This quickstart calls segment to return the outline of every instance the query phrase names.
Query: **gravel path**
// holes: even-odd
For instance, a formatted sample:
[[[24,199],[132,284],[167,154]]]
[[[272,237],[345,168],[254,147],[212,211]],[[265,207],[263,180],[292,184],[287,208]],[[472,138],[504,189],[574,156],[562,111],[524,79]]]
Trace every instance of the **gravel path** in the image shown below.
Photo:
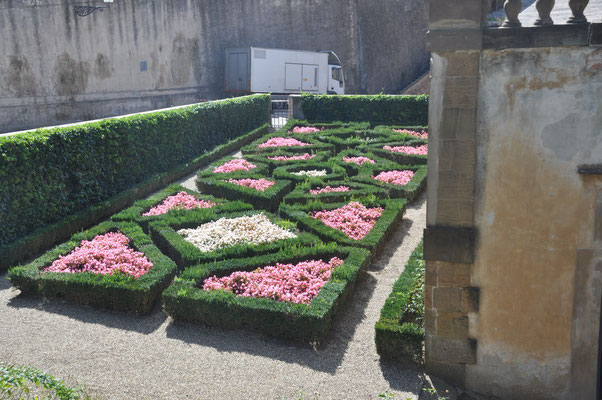
[[[64,379],[69,383],[86,385],[95,397],[107,399],[370,399],[388,391],[395,394],[395,400],[417,399],[424,381],[424,374],[420,368],[410,365],[402,367],[381,363],[374,346],[374,326],[385,300],[413,250],[420,240],[425,226],[425,195],[408,208],[405,218],[391,238],[386,249],[360,278],[354,297],[336,320],[327,343],[315,349],[243,331],[226,331],[204,326],[175,323],[157,308],[150,316],[142,317],[116,312],[98,310],[57,300],[45,301],[21,296],[4,277],[0,276],[0,360],[10,363],[32,366]]]

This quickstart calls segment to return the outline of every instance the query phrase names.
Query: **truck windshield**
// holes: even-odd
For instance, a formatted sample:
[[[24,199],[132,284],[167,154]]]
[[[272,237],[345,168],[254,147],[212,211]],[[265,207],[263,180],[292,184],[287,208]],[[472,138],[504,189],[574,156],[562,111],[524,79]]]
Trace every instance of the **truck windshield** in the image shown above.
[[[342,81],[342,69],[338,68],[333,68],[332,71],[332,78],[333,80]]]

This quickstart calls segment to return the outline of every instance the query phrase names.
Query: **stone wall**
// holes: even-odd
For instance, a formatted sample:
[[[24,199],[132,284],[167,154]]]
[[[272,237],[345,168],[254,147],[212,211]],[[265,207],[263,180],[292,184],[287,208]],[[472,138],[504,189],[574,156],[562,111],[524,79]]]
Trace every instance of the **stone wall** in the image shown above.
[[[349,93],[396,93],[416,78],[429,61],[424,41],[428,4],[420,0],[383,0],[376,4],[370,1],[348,0],[323,1],[311,0],[119,0],[109,4],[100,1],[50,0],[5,0],[0,10],[0,54],[7,55],[0,60],[0,132],[115,115],[196,102],[202,99],[222,97],[224,84],[224,50],[229,47],[259,46],[280,48],[333,50],[339,55],[345,68]],[[106,7],[83,17],[76,15],[74,6],[83,4]]]

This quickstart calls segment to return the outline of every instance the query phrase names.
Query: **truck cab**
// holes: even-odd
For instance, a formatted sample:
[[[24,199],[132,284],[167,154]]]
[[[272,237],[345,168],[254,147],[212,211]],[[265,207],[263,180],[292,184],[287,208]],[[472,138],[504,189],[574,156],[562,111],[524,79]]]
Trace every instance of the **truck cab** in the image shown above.
[[[345,86],[343,70],[340,65],[333,65],[329,64],[329,71],[328,88],[327,93],[330,94],[342,95],[345,94]]]

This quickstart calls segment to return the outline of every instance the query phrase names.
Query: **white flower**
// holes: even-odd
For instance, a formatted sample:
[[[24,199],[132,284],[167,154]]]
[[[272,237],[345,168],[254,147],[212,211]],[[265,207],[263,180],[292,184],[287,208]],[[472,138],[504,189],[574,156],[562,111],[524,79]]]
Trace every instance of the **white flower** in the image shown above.
[[[326,176],[328,171],[324,170],[301,170],[303,171],[295,172],[291,173],[291,174],[299,176],[310,176],[314,177],[319,176]]]
[[[297,237],[295,234],[276,225],[269,220],[265,215],[260,213],[252,216],[246,216],[234,218],[221,218],[216,221],[204,224],[194,229],[182,229],[177,232],[186,240],[191,243],[203,252],[208,252],[225,247],[243,243],[258,244],[270,243],[279,240],[288,239]]]

